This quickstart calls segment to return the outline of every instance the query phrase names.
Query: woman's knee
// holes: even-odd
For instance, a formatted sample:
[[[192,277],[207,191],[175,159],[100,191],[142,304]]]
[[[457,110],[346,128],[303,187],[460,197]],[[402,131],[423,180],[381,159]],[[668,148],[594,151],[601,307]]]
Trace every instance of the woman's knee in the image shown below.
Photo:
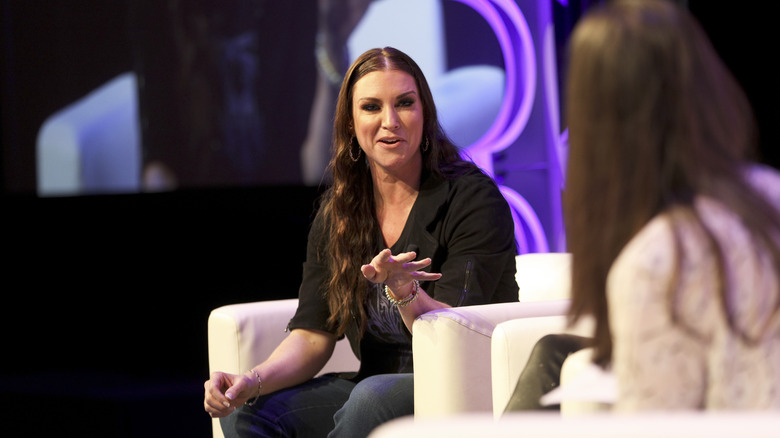
[[[334,416],[335,428],[329,436],[333,437],[342,436],[367,436],[373,429],[390,420],[403,416],[413,414],[414,409],[413,378],[411,374],[395,374],[391,375],[382,375],[369,377],[356,385],[346,403]]]
[[[367,378],[356,385],[349,397],[347,404],[349,408],[365,412],[382,412],[405,413],[413,410],[414,397],[413,392],[413,374],[394,374],[392,375],[378,375]]]
[[[587,346],[588,339],[580,336],[564,334],[548,334],[539,339],[532,349],[531,355],[532,361],[543,362],[551,361],[558,362],[562,362],[568,355],[581,349]]]

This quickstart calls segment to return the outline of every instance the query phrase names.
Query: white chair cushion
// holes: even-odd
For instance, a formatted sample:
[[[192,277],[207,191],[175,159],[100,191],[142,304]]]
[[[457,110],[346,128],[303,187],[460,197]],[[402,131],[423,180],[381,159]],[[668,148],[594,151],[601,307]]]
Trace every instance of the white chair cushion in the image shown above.
[[[533,438],[729,438],[737,437],[776,438],[780,429],[780,416],[775,412],[697,412],[650,413],[626,415],[604,413],[562,418],[558,413],[512,413],[498,420],[487,414],[464,414],[453,417],[426,419],[404,417],[382,424],[370,434],[368,438],[428,438],[436,436],[451,438],[468,438],[479,437],[502,438],[528,437]]]
[[[571,255],[567,253],[529,253],[516,256],[516,279],[519,289],[519,301],[523,302],[567,299],[571,298]]]

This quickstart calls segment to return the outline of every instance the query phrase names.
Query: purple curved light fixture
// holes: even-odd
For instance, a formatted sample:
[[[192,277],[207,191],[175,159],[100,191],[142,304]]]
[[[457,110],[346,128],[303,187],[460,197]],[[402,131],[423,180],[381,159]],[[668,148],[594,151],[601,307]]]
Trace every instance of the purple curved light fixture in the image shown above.
[[[491,27],[499,42],[504,60],[505,74],[505,89],[503,101],[495,120],[489,129],[474,143],[465,149],[466,155],[492,177],[494,175],[492,154],[508,147],[514,143],[523,131],[530,116],[534,100],[536,84],[536,56],[531,33],[524,16],[514,0],[455,0],[469,6],[482,15]],[[546,235],[539,219],[532,207],[520,194],[505,186],[499,186],[500,190],[511,206],[519,252],[549,252]],[[529,244],[527,235],[533,240]],[[523,225],[529,230],[527,234]]]
[[[509,146],[517,139],[527,123],[533,105],[536,85],[536,56],[530,31],[523,15],[516,3],[512,0],[456,0],[471,7],[482,15],[494,32],[501,47],[506,75],[504,99],[494,122],[484,135],[467,149],[471,155],[488,154],[502,150]]]

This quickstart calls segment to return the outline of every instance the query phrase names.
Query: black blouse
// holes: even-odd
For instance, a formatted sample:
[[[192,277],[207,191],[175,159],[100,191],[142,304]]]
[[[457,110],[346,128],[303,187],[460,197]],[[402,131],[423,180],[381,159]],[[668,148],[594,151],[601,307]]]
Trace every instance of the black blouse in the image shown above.
[[[421,287],[434,299],[455,306],[518,301],[518,289],[515,279],[515,256],[514,225],[509,206],[492,179],[477,169],[451,180],[436,176],[424,176],[419,194],[400,237],[391,248],[393,254],[415,249],[419,258],[431,257],[432,263],[425,271],[442,273],[442,278],[433,282],[422,282]],[[365,303],[367,315],[366,328],[361,339],[355,326],[347,334],[353,350],[362,363],[357,379],[384,373],[412,372],[411,335],[406,328],[398,311],[384,297],[383,286],[368,283]],[[323,241],[324,219],[318,212],[309,234],[306,260],[303,266],[303,278],[299,291],[299,306],[287,328],[291,330],[301,328],[331,331],[326,324],[329,312],[327,301],[322,291],[327,280],[327,270],[323,261],[318,260],[318,244]],[[376,254],[384,248],[382,235],[377,233]]]

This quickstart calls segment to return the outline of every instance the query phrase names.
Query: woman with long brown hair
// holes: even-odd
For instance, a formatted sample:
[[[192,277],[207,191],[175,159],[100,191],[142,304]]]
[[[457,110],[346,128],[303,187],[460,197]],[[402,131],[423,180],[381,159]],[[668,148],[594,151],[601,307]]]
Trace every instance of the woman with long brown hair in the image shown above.
[[[329,168],[333,183],[324,194],[309,235],[297,312],[288,325],[290,334],[267,360],[241,375],[214,373],[206,383],[205,408],[212,417],[220,417],[226,436],[339,436],[365,436],[381,422],[414,412],[411,343],[412,323],[417,316],[431,310],[452,306],[516,301],[514,229],[510,209],[493,180],[471,163],[463,160],[440,126],[430,89],[418,65],[404,53],[388,47],[367,51],[355,61],[342,82],[334,122],[332,156]],[[337,339],[347,336],[361,364],[356,376],[329,375],[313,378],[330,357]]]
[[[752,113],[746,96],[714,50],[701,27],[685,9],[668,0],[614,0],[594,9],[577,25],[571,37],[566,109],[569,128],[570,151],[564,200],[568,248],[572,255],[572,322],[588,314],[596,320],[593,340],[565,345],[569,351],[592,344],[594,362],[613,371],[618,383],[616,409],[780,409],[780,176],[776,170],[753,162],[757,140]],[[549,352],[541,355],[558,366],[568,352],[557,351],[552,361]],[[526,406],[518,390],[514,406]],[[544,339],[549,348],[557,338]]]

